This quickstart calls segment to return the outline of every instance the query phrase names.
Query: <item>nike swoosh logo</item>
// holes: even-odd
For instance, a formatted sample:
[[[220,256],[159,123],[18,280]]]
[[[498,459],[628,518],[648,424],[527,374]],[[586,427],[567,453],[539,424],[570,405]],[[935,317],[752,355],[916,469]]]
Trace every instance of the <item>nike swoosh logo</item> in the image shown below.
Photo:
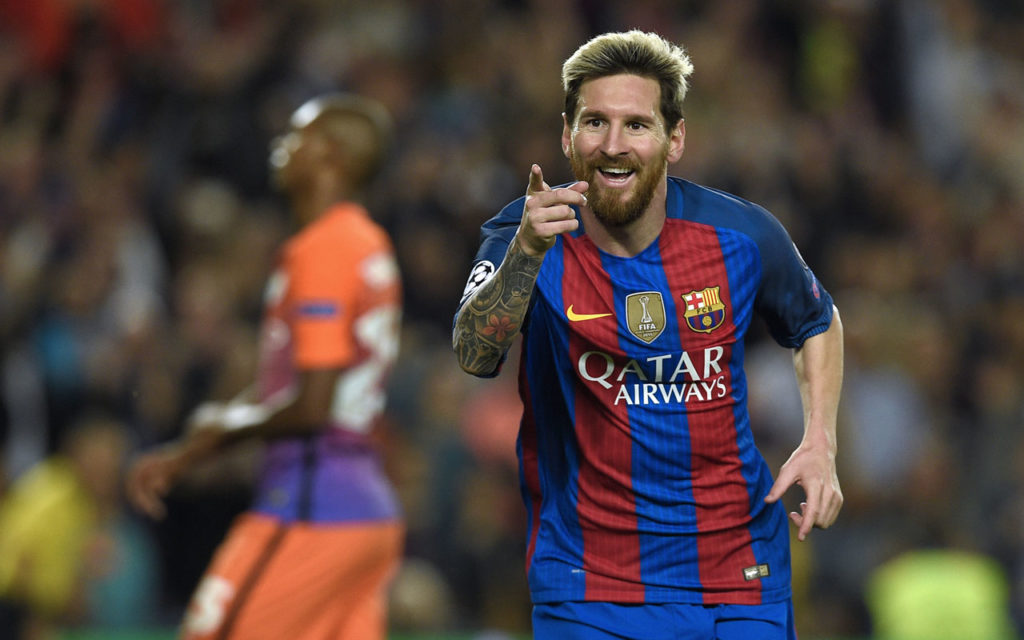
[[[601,318],[611,316],[611,313],[583,314],[574,313],[573,305],[570,305],[566,310],[566,315],[569,320],[573,322],[583,321]]]

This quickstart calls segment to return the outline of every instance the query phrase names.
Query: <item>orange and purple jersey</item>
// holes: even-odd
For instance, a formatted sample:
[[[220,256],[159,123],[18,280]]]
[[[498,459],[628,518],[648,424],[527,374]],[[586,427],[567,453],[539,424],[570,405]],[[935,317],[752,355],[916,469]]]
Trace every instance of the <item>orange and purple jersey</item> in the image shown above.
[[[787,519],[782,503],[763,503],[774,480],[765,460],[756,448],[747,409],[747,386],[743,368],[744,341],[754,315],[761,316],[777,343],[793,348],[830,327],[833,304],[777,220],[761,206],[670,176],[667,189],[667,218],[658,239],[634,257],[617,257],[597,249],[583,228],[561,235],[544,257],[523,325],[519,381],[524,410],[518,441],[522,495],[528,512],[527,569],[533,602],[602,601],[629,603],[757,604],[783,601],[790,597],[790,562]],[[482,242],[465,295],[487,280],[502,261],[520,223],[524,203],[521,197],[483,226]]]
[[[279,264],[268,285],[265,316],[260,339],[259,395],[264,401],[292,392],[299,371],[320,368],[340,369],[328,423],[314,435],[269,441],[254,506],[235,521],[194,593],[181,630],[182,640],[277,640],[383,640],[386,635],[387,586],[401,559],[404,529],[393,490],[367,437],[383,410],[385,379],[397,354],[400,305],[400,281],[390,241],[360,205],[340,203],[285,244]]]
[[[269,443],[254,510],[286,521],[339,522],[396,520],[399,516],[397,502],[367,437],[384,408],[386,378],[398,353],[401,291],[399,275],[390,239],[358,204],[339,204],[292,238],[283,248],[278,267],[267,286],[267,308],[261,332],[260,392],[262,399],[289,393],[300,369],[341,368],[328,422],[316,436],[279,439]]]

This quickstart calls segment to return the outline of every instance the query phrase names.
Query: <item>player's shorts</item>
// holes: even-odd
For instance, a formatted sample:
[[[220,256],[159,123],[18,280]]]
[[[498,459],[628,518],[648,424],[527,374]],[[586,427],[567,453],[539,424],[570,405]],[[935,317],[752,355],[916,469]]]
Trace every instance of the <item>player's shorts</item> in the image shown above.
[[[386,636],[387,588],[401,560],[404,530],[401,524],[392,522],[347,524],[297,523],[286,524],[267,516],[249,512],[239,516],[215,554],[189,605],[180,636],[184,640],[383,640]]]
[[[534,640],[796,640],[792,601],[759,605],[701,605],[670,603],[648,604],[620,604],[600,602],[572,602],[537,604],[533,610]]]

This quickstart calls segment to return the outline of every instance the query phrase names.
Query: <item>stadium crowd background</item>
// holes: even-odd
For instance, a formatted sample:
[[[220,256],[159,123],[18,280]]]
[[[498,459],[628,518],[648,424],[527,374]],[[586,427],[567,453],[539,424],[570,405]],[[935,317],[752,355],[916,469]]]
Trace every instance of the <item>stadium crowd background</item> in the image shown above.
[[[370,207],[395,237],[406,284],[404,341],[382,440],[408,516],[407,562],[395,586],[394,628],[407,631],[488,630],[519,634],[529,629],[529,607],[522,567],[524,519],[516,477],[514,437],[519,406],[511,374],[481,382],[459,372],[450,350],[450,326],[483,220],[524,191],[530,163],[539,162],[552,185],[571,179],[560,149],[560,62],[591,34],[634,27],[657,31],[688,48],[696,67],[686,109],[688,149],[673,173],[762,203],[785,223],[806,259],[836,298],[847,332],[846,375],[840,429],[840,472],[847,503],[836,526],[795,547],[796,603],[802,637],[869,636],[882,613],[872,607],[872,586],[882,564],[913,548],[981,555],[997,607],[1024,621],[1024,4],[997,0],[743,0],[697,1],[399,0],[0,0],[0,496],[85,422],[114,422],[125,440],[112,446],[111,464],[176,433],[186,412],[206,395],[229,397],[251,377],[261,289],[289,217],[267,183],[267,146],[296,104],[321,91],[352,90],[383,100],[400,126],[389,166],[370,197]],[[92,492],[102,517],[83,561],[77,594],[60,615],[78,628],[171,628],[226,524],[246,503],[253,449],[198,475],[171,496],[170,518],[156,525],[131,514],[115,490]],[[752,415],[759,444],[776,469],[798,440],[802,421],[788,354],[765,339],[757,334],[749,353]],[[966,574],[935,578],[928,588],[955,590]]]

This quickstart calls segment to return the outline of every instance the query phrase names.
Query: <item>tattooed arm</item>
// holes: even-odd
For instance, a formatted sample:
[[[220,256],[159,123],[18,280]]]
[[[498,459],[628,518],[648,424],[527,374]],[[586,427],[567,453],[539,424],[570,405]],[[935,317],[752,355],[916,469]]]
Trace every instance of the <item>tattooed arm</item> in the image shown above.
[[[505,353],[521,329],[544,254],[554,243],[557,235],[578,228],[578,222],[570,205],[587,203],[584,195],[588,183],[578,182],[568,188],[552,189],[544,182],[540,166],[534,165],[531,170],[526,202],[519,228],[511,243],[504,259],[494,275],[467,298],[457,316],[453,334],[453,347],[461,367],[473,375],[489,375],[495,371]]]
[[[460,366],[466,371],[475,375],[485,375],[493,373],[522,326],[543,256],[527,256],[514,238],[503,262],[494,275],[470,296],[457,316],[453,338],[453,344]]]

